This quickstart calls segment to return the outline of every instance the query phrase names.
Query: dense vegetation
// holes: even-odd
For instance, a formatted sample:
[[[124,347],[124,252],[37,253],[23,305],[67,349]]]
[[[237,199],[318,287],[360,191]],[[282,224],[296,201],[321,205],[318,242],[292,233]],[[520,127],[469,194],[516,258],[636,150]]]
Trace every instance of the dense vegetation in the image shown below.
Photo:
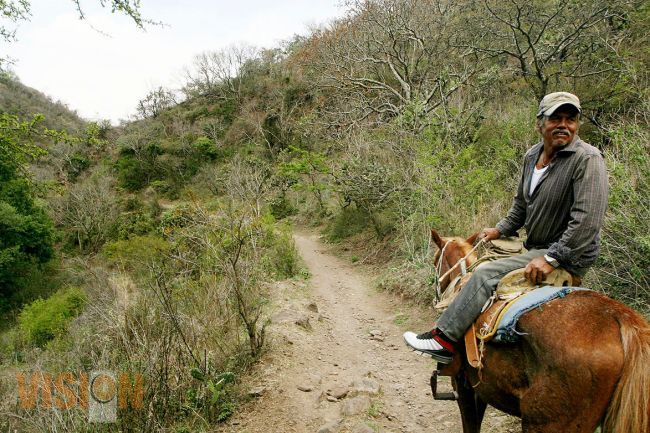
[[[152,404],[146,416],[134,409],[121,412],[119,428],[125,431],[198,431],[227,418],[237,406],[239,377],[264,349],[270,282],[300,275],[287,221],[324,226],[328,240],[353,245],[364,261],[389,265],[380,285],[423,301],[431,299],[429,228],[460,236],[495,223],[509,208],[524,152],[538,140],[533,122],[539,98],[548,91],[565,90],[579,94],[584,106],[580,136],[602,150],[608,163],[611,190],[601,258],[585,283],[650,315],[650,172],[648,2],[443,2],[432,0],[349,1],[349,14],[328,26],[269,50],[237,45],[197,55],[187,71],[182,103],[162,87],[145,96],[137,107],[141,119],[113,129],[109,124],[86,123],[45,100],[9,75],[3,76],[0,163],[0,306],[7,318],[0,357],[8,372],[37,365],[52,371],[106,369],[141,372],[149,379],[144,398]],[[42,411],[0,420],[21,431],[86,430],[82,410],[63,413]],[[19,409],[3,398],[0,414],[15,414]]]

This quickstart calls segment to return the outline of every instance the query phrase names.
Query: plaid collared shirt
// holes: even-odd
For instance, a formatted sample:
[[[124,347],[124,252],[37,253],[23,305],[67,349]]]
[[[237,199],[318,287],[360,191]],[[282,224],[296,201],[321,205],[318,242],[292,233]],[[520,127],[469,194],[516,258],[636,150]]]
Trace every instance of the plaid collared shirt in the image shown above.
[[[543,143],[536,144],[525,155],[523,168],[517,192],[507,216],[497,224],[496,228],[505,236],[514,235],[519,228],[525,227],[527,235],[526,248],[548,248],[548,255],[558,260],[566,269],[579,275],[584,275],[586,269],[594,263],[600,251],[600,230],[602,226],[607,205],[608,189],[607,174],[602,154],[598,149],[586,143],[576,136],[571,143],[559,151],[540,179],[534,191],[530,194],[530,183],[535,165],[543,148]]]

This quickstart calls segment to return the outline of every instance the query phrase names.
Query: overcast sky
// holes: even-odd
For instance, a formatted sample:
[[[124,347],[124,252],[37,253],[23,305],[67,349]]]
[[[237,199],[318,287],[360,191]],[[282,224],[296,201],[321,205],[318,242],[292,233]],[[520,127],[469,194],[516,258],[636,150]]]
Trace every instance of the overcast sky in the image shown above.
[[[114,122],[134,114],[137,102],[147,93],[158,86],[178,89],[183,83],[183,68],[191,64],[193,56],[205,50],[215,50],[236,43],[248,43],[256,46],[273,47],[296,34],[305,34],[310,26],[323,24],[345,12],[339,0],[177,0],[142,0],[142,13],[145,17],[168,24],[164,27],[148,26],[146,31],[139,30],[129,18],[115,14],[98,6],[99,0],[80,1],[86,14],[86,21],[80,21],[72,0],[31,0],[31,20],[20,25],[17,32],[18,41],[3,47],[6,53],[16,61],[12,68],[24,84],[33,87],[66,104],[87,119],[109,119]]]

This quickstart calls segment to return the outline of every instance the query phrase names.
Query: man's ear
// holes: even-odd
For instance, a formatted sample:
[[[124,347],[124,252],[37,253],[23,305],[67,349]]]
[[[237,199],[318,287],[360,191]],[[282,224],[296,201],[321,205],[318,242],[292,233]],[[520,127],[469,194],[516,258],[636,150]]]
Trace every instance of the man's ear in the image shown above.
[[[475,242],[478,237],[480,232],[478,232],[472,235],[468,238],[466,240],[470,245],[474,245]]]
[[[441,251],[445,244],[443,240],[439,235],[436,230],[432,229],[431,232],[431,237],[432,239],[438,247]]]

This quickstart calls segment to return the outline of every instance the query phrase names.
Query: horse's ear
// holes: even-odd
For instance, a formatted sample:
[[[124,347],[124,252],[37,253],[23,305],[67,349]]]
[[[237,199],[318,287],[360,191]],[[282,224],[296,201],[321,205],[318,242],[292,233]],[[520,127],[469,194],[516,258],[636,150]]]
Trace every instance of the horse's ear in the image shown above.
[[[480,232],[478,232],[472,235],[468,238],[466,240],[470,245],[474,245],[474,244],[478,237]]]
[[[442,249],[444,246],[444,242],[440,236],[438,234],[436,230],[432,229],[431,232],[431,237],[434,242],[435,242],[439,249]]]

